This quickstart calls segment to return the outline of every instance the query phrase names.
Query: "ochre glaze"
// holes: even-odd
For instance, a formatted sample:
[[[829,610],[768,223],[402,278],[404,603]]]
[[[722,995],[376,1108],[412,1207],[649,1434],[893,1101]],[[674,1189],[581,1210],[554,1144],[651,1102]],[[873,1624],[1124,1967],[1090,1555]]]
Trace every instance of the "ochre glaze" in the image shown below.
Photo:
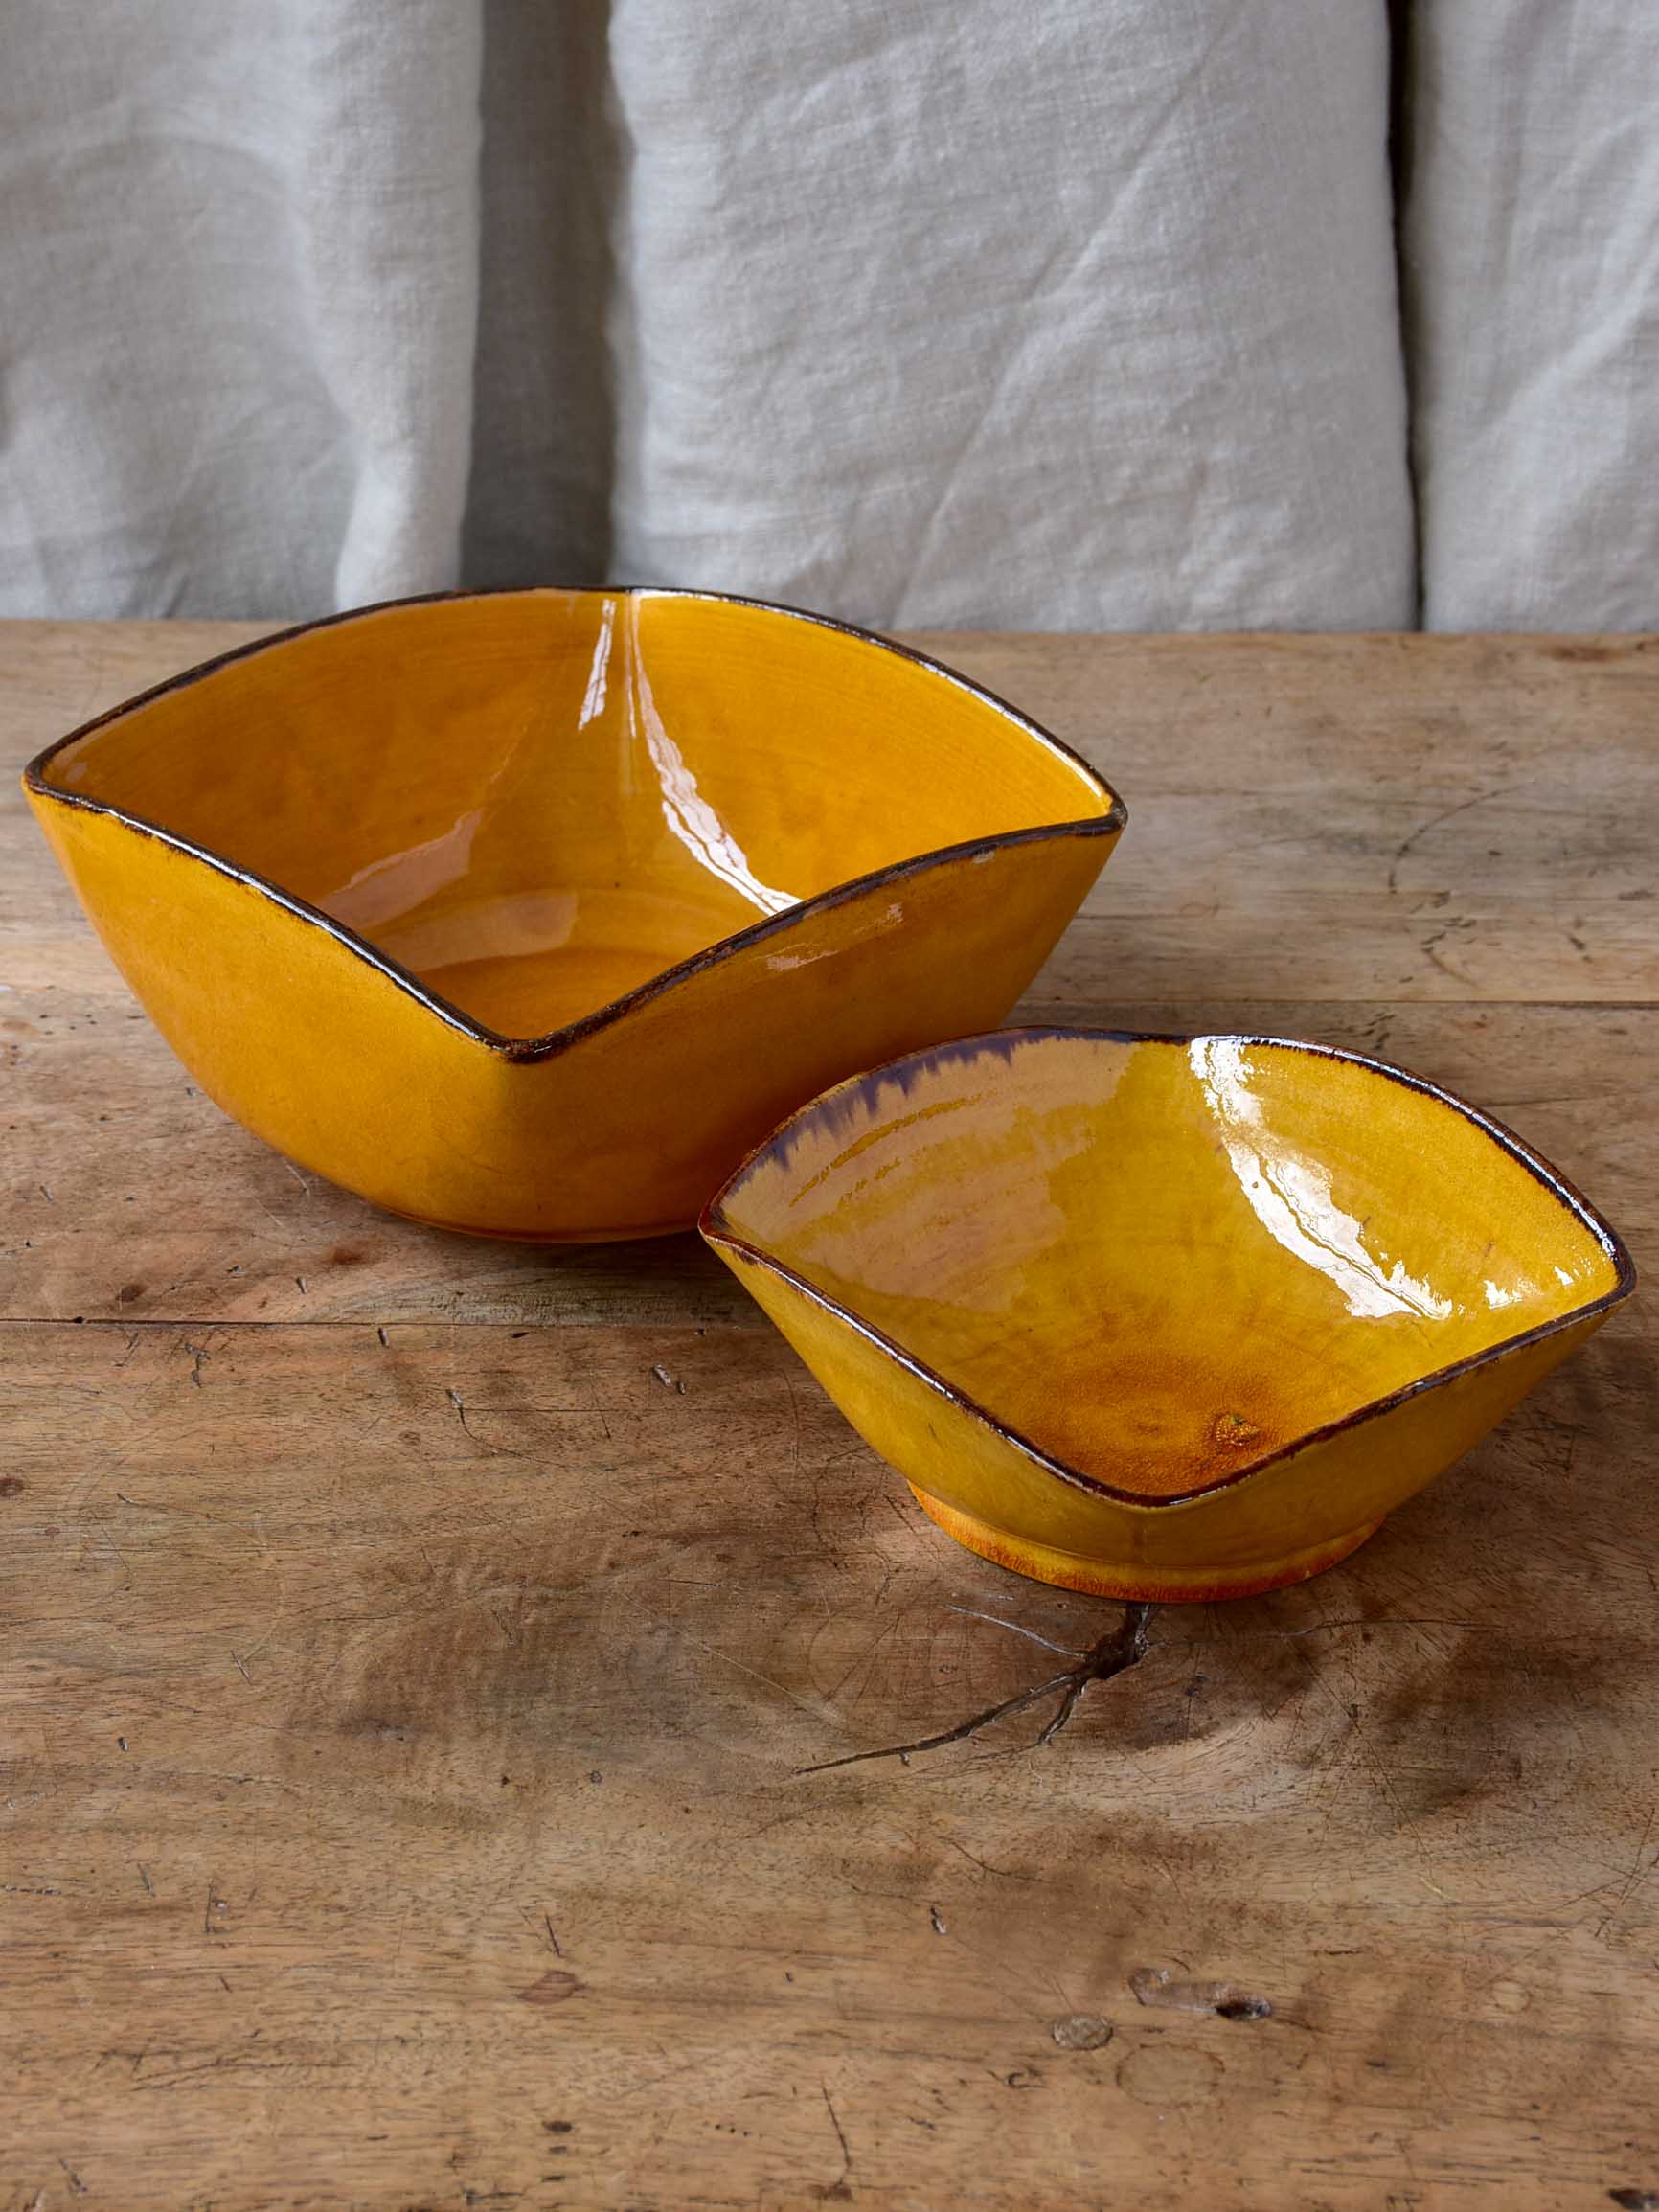
[[[183,1061],[217,1104],[292,1158],[398,1212],[479,1234],[557,1240],[648,1235],[689,1225],[717,1181],[782,1115],[852,1070],[1002,1017],[1047,955],[1112,850],[1124,810],[1090,769],[1034,725],[948,672],[858,631],[783,609],[692,593],[527,591],[404,603],[302,628],[175,680],[50,748],[26,776],[29,799],[111,954]]]
[[[977,1552],[1047,1581],[1120,1597],[1213,1598],[1302,1579],[1352,1551],[1389,1511],[1475,1443],[1538,1378],[1590,1334],[1634,1279],[1619,1241],[1558,1179],[1474,1111],[1393,1069],[1313,1047],[1240,1038],[1137,1038],[1081,1032],[1011,1031],[935,1048],[841,1086],[787,1122],[739,1171],[705,1215],[704,1230],[870,1443],[906,1475],[931,1516]]]
[[[1138,1602],[1202,1603],[1300,1583],[1342,1562],[1374,1534],[1377,1523],[1366,1524],[1338,1538],[1285,1555],[1274,1562],[1271,1575],[1245,1583],[1211,1568],[1153,1567],[1142,1562],[1118,1566],[1109,1562],[1070,1553],[1035,1539],[1010,1537],[987,1522],[959,1512],[912,1485],[913,1494],[928,1517],[962,1545],[996,1564],[1050,1584],[1092,1595]]]

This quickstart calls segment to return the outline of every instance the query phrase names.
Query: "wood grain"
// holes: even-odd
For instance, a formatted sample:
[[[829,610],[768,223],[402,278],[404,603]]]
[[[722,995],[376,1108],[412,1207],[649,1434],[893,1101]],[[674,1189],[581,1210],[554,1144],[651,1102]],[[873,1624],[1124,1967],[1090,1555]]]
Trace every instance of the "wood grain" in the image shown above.
[[[943,1752],[807,1774],[816,1762],[934,1731],[1047,1675],[1116,1624],[1116,1609],[1020,1582],[945,1544],[694,1244],[551,1256],[433,1237],[294,1173],[213,1112],[133,1012],[8,790],[0,805],[0,1623],[1,2207],[1175,2207],[1605,2206],[1613,2190],[1659,2189],[1659,1574],[1651,1442],[1659,1347],[1640,1299],[1482,1448],[1338,1571],[1275,1598],[1156,1614],[1145,1662],[1087,1695],[1052,1745],[1031,1750],[1042,1708]],[[1031,996],[1036,1017],[1312,1034],[1398,1057],[1498,1111],[1581,1182],[1647,1255],[1659,1231],[1654,904],[1653,650],[1642,641],[956,639],[949,654],[1049,720],[1123,782],[1132,825],[1095,902]],[[26,626],[0,639],[0,733],[11,757],[226,638],[225,626]]]
[[[1659,639],[1409,638],[1036,639],[960,641],[955,659],[1044,718],[1121,782],[1132,827],[1053,971],[1063,991],[1132,1000],[1188,997],[1338,999],[1649,1000],[1655,989],[1654,840],[1659,829]]]

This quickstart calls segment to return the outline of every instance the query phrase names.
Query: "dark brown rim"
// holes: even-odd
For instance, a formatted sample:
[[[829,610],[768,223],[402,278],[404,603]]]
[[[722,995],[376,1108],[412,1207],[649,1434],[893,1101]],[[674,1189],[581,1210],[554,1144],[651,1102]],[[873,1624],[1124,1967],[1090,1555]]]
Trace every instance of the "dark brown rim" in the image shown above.
[[[1227,1032],[1152,1033],[1031,1024],[985,1033],[902,1056],[834,1086],[789,1117],[751,1151],[706,1205],[697,1224],[705,1241],[765,1268],[860,1334],[922,1382],[1074,1489],[1151,1512],[1185,1505],[1224,1491],[1434,1388],[1615,1307],[1637,1288],[1637,1272],[1625,1243],[1596,1208],[1562,1175],[1506,1126],[1424,1078],[1371,1057],[1306,1040]],[[1477,1126],[1586,1227],[1616,1266],[1616,1286],[1597,1299],[1422,1377],[1193,1490],[1158,1497],[1119,1488],[1058,1460],[946,1380],[887,1334],[732,1228],[723,1212],[725,1201],[756,1167],[803,1126],[821,1116],[833,1101],[902,1069],[918,1071],[954,1058],[969,1059],[1045,1039],[1185,1047],[1211,1040],[1307,1054],[1360,1067],[1421,1094]]]
[[[550,1059],[676,986],[815,915],[962,857],[1052,839],[1117,835],[1128,820],[1125,803],[1081,755],[996,694],[934,658],[866,628],[783,603],[693,588],[634,585],[614,587],[506,586],[481,590],[449,590],[383,601],[299,624],[214,656],[122,702],[50,743],[30,762],[23,774],[26,790],[57,804],[110,817],[214,869],[332,937],[450,1026],[514,1063]],[[535,1038],[516,1038],[491,1029],[421,982],[418,975],[355,931],[259,874],[143,816],[47,782],[47,768],[64,749],[144,706],[238,663],[315,632],[411,607],[511,597],[671,599],[734,605],[802,621],[878,648],[927,671],[987,706],[1080,772],[1105,805],[1102,814],[993,834],[934,849],[834,886],[719,940],[574,1022]]]

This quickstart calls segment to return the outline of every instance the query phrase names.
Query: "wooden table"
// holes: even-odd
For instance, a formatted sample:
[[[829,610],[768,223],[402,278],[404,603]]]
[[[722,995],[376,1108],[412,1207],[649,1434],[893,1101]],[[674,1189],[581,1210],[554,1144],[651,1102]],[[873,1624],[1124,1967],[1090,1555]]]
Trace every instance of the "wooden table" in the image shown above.
[[[941,1539],[694,1241],[562,1254],[450,1240],[386,1218],[263,1151],[201,1098],[129,1000],[51,865],[9,780],[44,739],[246,629],[187,625],[12,625],[0,646],[0,1031],[5,1982],[0,2207],[1550,2207],[1659,2204],[1659,1519],[1655,1314],[1639,1300],[1471,1458],[1323,1580],[1256,1602],[1162,1611],[1145,1663],[1088,1694],[1052,1746],[1031,1749],[1036,1713],[934,1754],[806,1773],[816,1761],[936,1730],[1057,1668],[1117,1616],[982,1564]],[[1659,641],[929,639],[1052,724],[1120,782],[1133,818],[1097,896],[1027,1003],[1041,1018],[1282,1030],[1394,1056],[1509,1119],[1605,1207],[1643,1259],[1659,1226]]]

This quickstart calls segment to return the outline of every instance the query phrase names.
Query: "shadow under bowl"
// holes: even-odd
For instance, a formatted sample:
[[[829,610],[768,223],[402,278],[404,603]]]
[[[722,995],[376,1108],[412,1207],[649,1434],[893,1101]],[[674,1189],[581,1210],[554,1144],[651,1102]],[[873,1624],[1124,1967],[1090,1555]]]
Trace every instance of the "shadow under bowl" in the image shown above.
[[[1016,711],[939,665],[859,630],[793,610],[696,592],[529,590],[397,603],[302,627],[189,672],[62,739],[30,764],[24,788],[64,869],[122,972],[193,1076],[226,1111],[291,1158],[387,1208],[454,1230],[551,1242],[647,1236],[691,1226],[710,1191],[779,1116],[855,1068],[1003,1017],[1041,965],[1103,865],[1125,817],[1114,794],[1081,760]]]
[[[791,1117],[744,1163],[704,1212],[703,1230],[867,1442],[907,1478],[927,1514],[972,1551],[1042,1581],[1116,1598],[1185,1601],[1248,1594],[1307,1578],[1352,1553],[1389,1513],[1473,1446],[1635,1286],[1620,1239],[1566,1182],[1504,1129],[1426,1083],[1375,1061],[1318,1046],[1245,1037],[1164,1038],[1035,1028],[999,1032],[920,1052],[843,1084]]]

